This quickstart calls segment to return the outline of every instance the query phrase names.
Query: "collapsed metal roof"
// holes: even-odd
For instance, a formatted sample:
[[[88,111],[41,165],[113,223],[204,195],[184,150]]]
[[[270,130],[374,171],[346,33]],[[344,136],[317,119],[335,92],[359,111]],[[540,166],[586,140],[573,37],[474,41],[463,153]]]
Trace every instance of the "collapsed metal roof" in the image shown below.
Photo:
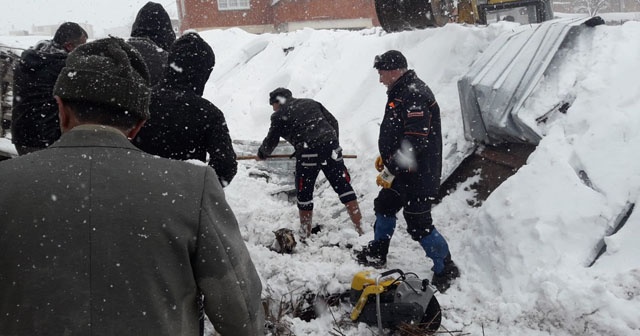
[[[582,24],[588,21],[592,22],[594,18],[576,18],[558,19],[534,25],[520,27],[516,31],[499,36],[471,66],[469,71],[458,82],[458,87],[465,134],[466,139],[485,144],[498,144],[507,142],[537,144],[542,137],[518,116],[519,111],[547,70],[549,65],[564,41],[579,34],[582,29],[593,24]]]

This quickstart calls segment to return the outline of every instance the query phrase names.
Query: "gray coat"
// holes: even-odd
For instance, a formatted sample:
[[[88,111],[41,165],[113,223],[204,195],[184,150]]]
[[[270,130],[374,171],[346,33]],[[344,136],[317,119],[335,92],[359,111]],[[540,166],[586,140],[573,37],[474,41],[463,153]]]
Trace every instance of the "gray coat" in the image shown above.
[[[79,126],[66,133],[48,149],[0,163],[0,335],[197,335],[199,330],[196,298],[199,290],[205,295],[205,310],[217,331],[224,335],[261,335],[264,322],[261,302],[261,283],[214,171],[210,167],[154,157],[140,151],[115,129],[99,126]]]

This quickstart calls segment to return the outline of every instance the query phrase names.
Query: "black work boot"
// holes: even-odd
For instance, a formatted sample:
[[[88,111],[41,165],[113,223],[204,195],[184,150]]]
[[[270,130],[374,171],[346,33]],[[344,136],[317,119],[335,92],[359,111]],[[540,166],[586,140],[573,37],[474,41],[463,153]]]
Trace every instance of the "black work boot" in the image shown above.
[[[455,264],[452,260],[450,254],[444,259],[444,269],[441,273],[433,275],[431,283],[433,285],[437,288],[439,292],[444,293],[450,286],[452,281],[460,276],[459,270]]]
[[[374,240],[369,242],[368,245],[364,246],[362,250],[356,252],[357,261],[362,265],[377,268],[384,268],[386,265],[386,258],[388,251],[390,243],[390,239],[386,239],[382,240]]]

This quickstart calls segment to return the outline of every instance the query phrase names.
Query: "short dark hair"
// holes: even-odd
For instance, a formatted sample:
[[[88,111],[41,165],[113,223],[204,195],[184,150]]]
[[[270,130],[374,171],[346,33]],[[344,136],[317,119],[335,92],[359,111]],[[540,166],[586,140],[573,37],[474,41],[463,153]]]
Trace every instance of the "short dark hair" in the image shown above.
[[[79,39],[83,37],[83,36],[88,37],[87,33],[79,24],[72,22],[64,22],[56,31],[53,40],[56,44],[62,45],[68,42],[75,42]]]
[[[142,120],[140,116],[123,109],[106,104],[75,100],[63,100],[63,101],[74,113],[77,119],[82,122],[93,122],[102,125],[110,126],[122,129],[129,129],[135,126],[138,122]]]

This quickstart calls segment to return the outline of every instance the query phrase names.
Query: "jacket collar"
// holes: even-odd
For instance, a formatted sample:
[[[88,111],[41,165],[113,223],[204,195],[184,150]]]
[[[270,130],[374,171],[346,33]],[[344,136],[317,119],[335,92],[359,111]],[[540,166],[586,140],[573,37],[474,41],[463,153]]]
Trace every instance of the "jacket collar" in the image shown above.
[[[75,147],[100,147],[123,148],[137,151],[141,151],[131,143],[122,132],[115,128],[108,126],[87,124],[77,126],[62,135],[60,139],[50,146],[52,148]]]
[[[407,85],[402,85],[412,81],[415,76],[415,71],[413,70],[407,70],[401,77],[397,79],[395,83],[388,89],[387,94],[390,95],[401,88],[405,87]]]

